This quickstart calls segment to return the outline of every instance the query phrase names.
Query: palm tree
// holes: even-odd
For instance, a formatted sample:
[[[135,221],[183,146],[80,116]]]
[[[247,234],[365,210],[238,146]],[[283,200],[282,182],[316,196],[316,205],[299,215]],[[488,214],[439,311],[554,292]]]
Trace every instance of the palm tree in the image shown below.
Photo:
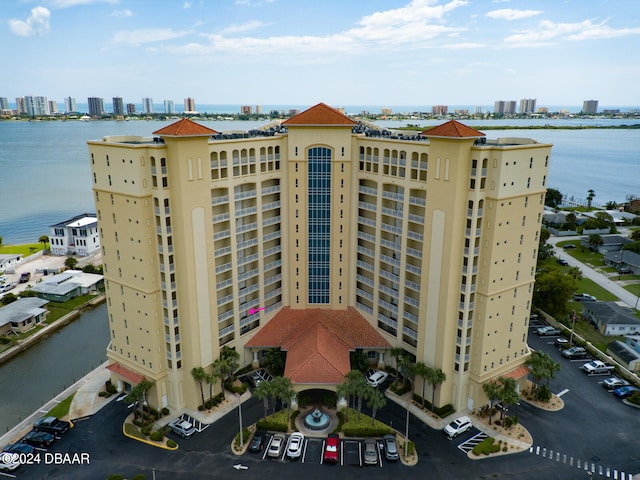
[[[202,401],[203,409],[205,403],[203,387],[203,383],[206,379],[207,375],[203,367],[194,367],[191,372],[191,374],[195,381],[198,382],[200,389]]]
[[[593,189],[589,189],[588,192],[588,194],[586,198],[587,200],[587,209],[590,210],[591,210],[591,208],[592,202],[596,195]]]
[[[221,380],[221,391],[224,392],[224,385],[229,367],[229,361],[222,357],[221,357],[214,361],[212,365],[212,369],[217,378]]]
[[[383,393],[376,389],[372,388],[369,392],[366,400],[368,405],[372,412],[372,426],[374,425],[376,414],[378,410],[385,407],[387,403],[386,399]]]
[[[399,369],[399,359],[403,356],[405,352],[403,348],[399,347],[395,347],[390,350],[390,356],[394,359],[395,363],[396,377],[396,381],[398,380],[399,372],[398,367]]]
[[[489,382],[482,385],[483,390],[489,401],[489,425],[491,425],[492,419],[492,412],[495,401],[499,400],[500,396],[500,386],[495,382]]]
[[[544,360],[544,377],[546,381],[547,388],[549,388],[549,384],[551,379],[555,378],[555,373],[559,371],[561,367],[560,363],[556,362],[552,357],[545,353]]]
[[[415,363],[414,369],[416,376],[420,376],[422,379],[422,390],[421,403],[424,408],[425,394],[425,387],[428,380],[430,374],[431,368],[422,362]]]
[[[446,381],[446,374],[440,369],[431,369],[430,373],[429,380],[432,386],[432,392],[431,411],[433,411],[435,407],[434,402],[435,404],[435,394],[437,387],[445,381]]]
[[[40,235],[38,242],[43,244],[43,249],[47,248],[46,247],[46,245],[49,241],[49,237],[46,235],[42,235],[41,237]]]
[[[280,400],[282,404],[287,406],[287,418],[289,422],[290,416],[290,408],[292,399],[296,392],[293,387],[291,381],[288,377],[274,377],[275,386],[274,387],[276,396]]]
[[[572,266],[568,268],[567,273],[573,278],[577,281],[581,280],[583,276],[581,271],[579,267],[575,266]]]
[[[544,360],[543,356],[547,354],[538,350],[534,350],[529,358],[527,359],[526,364],[529,368],[530,371],[533,378],[532,393],[537,389],[539,382],[544,376]]]
[[[520,398],[516,388],[516,381],[512,378],[499,377],[498,380],[501,384],[499,390],[499,399],[503,406],[504,407],[501,411],[500,419],[503,420],[504,418],[505,412],[508,408],[510,406],[518,402]]]
[[[591,248],[592,250],[597,251],[598,247],[603,245],[604,244],[604,240],[602,239],[601,235],[597,234],[590,234],[588,238],[588,244]]]
[[[345,421],[348,421],[348,416],[350,396],[350,387],[348,381],[345,379],[342,383],[337,386],[336,391],[339,398],[345,398],[347,405],[345,411]]]
[[[213,397],[213,385],[217,382],[218,378],[218,377],[216,373],[212,368],[212,371],[206,374],[204,379],[209,386],[209,399],[210,401]]]
[[[265,418],[268,415],[269,401],[272,395],[272,382],[262,382],[254,389],[253,394],[257,399],[263,401],[264,414]]]

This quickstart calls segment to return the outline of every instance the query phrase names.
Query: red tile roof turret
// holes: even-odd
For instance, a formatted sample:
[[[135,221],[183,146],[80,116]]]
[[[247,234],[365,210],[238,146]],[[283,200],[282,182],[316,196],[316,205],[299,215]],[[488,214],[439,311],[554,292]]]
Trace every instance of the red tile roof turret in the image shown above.
[[[218,132],[195,122],[187,118],[184,118],[180,120],[153,132],[153,134],[163,136],[210,136],[218,133]]]
[[[455,120],[451,120],[443,124],[433,127],[421,132],[421,135],[429,137],[443,137],[466,138],[472,138],[483,137],[486,135],[479,131],[465,125]]]
[[[343,126],[352,126],[358,123],[339,111],[323,103],[320,103],[282,122],[284,126]]]

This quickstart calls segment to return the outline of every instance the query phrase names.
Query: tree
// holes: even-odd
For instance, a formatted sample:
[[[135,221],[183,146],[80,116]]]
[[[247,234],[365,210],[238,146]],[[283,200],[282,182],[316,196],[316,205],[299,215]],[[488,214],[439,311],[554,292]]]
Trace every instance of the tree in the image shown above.
[[[576,222],[577,222],[577,218],[574,212],[568,212],[565,218],[567,224],[568,224],[571,226],[575,226]]]
[[[67,257],[64,263],[65,266],[70,269],[75,269],[78,263],[78,260],[73,257]]]
[[[362,349],[357,349],[354,351],[350,352],[350,364],[352,370],[358,370],[363,373],[367,371],[369,364],[367,356]]]
[[[268,414],[269,404],[269,400],[272,396],[273,392],[272,383],[264,381],[259,383],[257,387],[254,389],[253,394],[257,399],[263,401],[264,414],[265,418]]]
[[[630,235],[629,238],[634,241],[640,241],[640,229],[636,229],[638,230],[633,230]]]
[[[500,397],[500,387],[497,383],[492,381],[493,382],[484,383],[482,386],[483,390],[489,401],[489,425],[491,425],[492,419],[492,411],[494,406],[494,402],[498,401]]]
[[[498,381],[500,384],[498,397],[504,408],[503,408],[501,412],[500,419],[503,420],[505,412],[511,405],[518,403],[520,398],[516,386],[516,381],[512,378],[499,377]]]
[[[596,195],[593,189],[589,189],[591,190],[588,190],[588,194],[586,198],[587,200],[587,207],[588,211],[591,210],[592,202]]]
[[[49,241],[49,237],[46,235],[41,235],[39,238],[38,242],[43,244],[43,249],[47,248],[46,247],[46,245]]]
[[[541,272],[536,278],[533,299],[533,303],[538,307],[552,315],[557,316],[565,316],[568,312],[568,303],[577,289],[577,283],[574,278],[556,269],[549,269],[551,270]]]
[[[273,383],[274,392],[277,399],[281,401],[282,404],[287,406],[287,419],[291,418],[290,417],[290,409],[292,400],[296,393],[292,385],[291,381],[288,377],[281,376],[275,377],[271,383]]]
[[[378,410],[385,407],[387,403],[386,399],[383,393],[373,387],[369,392],[366,400],[368,405],[372,412],[372,427],[375,421],[376,415]]]
[[[429,381],[429,377],[431,373],[431,368],[422,362],[415,363],[414,369],[416,376],[420,376],[422,379],[422,390],[421,403],[424,408],[425,394],[425,386]]]
[[[533,379],[532,386],[533,393],[538,387],[540,381],[545,375],[544,356],[547,354],[538,350],[534,350],[529,358],[527,359],[526,364],[528,366]]]
[[[274,349],[267,351],[264,366],[275,376],[284,374],[284,370],[286,363],[286,353],[280,349]]]
[[[562,203],[563,195],[558,189],[548,188],[545,197],[545,205],[555,209]]]
[[[336,391],[338,397],[346,399],[347,407],[345,413],[345,421],[348,421],[348,416],[350,397],[351,396],[350,387],[346,378],[342,383],[337,386]]]
[[[147,401],[147,396],[148,392],[155,384],[145,378],[143,378],[140,383],[133,387],[130,391],[125,398],[126,401],[132,403],[137,403],[138,410],[142,411],[144,405],[149,403]]]
[[[403,348],[399,347],[393,347],[390,351],[390,356],[394,359],[395,363],[395,368],[396,372],[397,380],[399,379],[399,361],[404,354],[405,352]]]
[[[213,362],[212,367],[212,371],[221,382],[221,391],[224,392],[224,385],[226,378],[228,372],[230,367],[230,360],[220,357]]]
[[[200,389],[203,408],[205,403],[203,387],[203,383],[206,379],[207,375],[203,367],[195,367],[191,370],[191,374],[195,381],[198,382]]]
[[[214,371],[212,367],[212,371],[207,373],[206,374],[204,379],[209,386],[209,399],[210,401],[213,397],[213,385],[219,380],[217,375],[215,371]]]
[[[623,246],[623,250],[628,250],[638,254],[640,254],[640,241],[634,241]]]
[[[590,234],[588,238],[588,243],[589,247],[593,250],[597,250],[599,246],[603,246],[604,242],[600,234]]]
[[[575,266],[570,266],[567,271],[567,274],[573,278],[577,281],[581,280],[583,277],[583,275],[579,267]]]
[[[608,210],[615,210],[618,208],[618,204],[614,201],[610,201],[605,204],[605,208]]]
[[[431,410],[433,411],[435,407],[434,402],[435,404],[435,394],[437,387],[445,381],[446,381],[446,374],[440,369],[431,369],[429,378],[429,382],[432,387],[432,393]]]
[[[3,243],[3,238],[4,237],[0,236],[0,247],[2,247]]]

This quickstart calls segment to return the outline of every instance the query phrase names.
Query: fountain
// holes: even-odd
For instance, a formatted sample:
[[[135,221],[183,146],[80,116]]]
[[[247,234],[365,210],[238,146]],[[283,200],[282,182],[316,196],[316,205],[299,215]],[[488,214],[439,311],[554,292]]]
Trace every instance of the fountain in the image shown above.
[[[331,420],[329,416],[317,407],[314,409],[304,417],[304,425],[311,430],[319,431],[327,429],[331,425]]]

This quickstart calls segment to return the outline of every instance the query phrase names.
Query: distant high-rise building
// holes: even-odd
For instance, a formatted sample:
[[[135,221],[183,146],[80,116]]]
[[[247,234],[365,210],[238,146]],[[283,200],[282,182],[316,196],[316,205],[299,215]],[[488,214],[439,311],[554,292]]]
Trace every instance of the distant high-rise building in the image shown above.
[[[381,114],[384,115],[389,116],[387,115],[392,115],[392,108],[387,107],[383,107],[381,110]]]
[[[142,100],[142,113],[145,114],[150,114],[154,113],[153,106],[153,99],[149,97],[144,97]]]
[[[474,114],[482,114],[483,112],[483,107],[481,106],[475,106],[474,109]]]
[[[520,114],[529,113],[534,113],[536,110],[536,99],[521,99],[520,102],[519,112]]]
[[[46,96],[25,96],[24,98],[25,102],[26,114],[30,116],[49,115],[50,113],[48,100]]]
[[[505,112],[505,103],[504,99],[499,101],[495,101],[494,104],[494,114],[499,115],[503,115]]]
[[[505,114],[510,114],[512,115],[516,113],[516,102],[517,101],[514,100],[510,101],[506,101],[505,104]]]
[[[25,98],[23,97],[16,97],[15,101],[16,105],[16,112],[18,115],[23,114],[27,113],[26,112]]]
[[[432,114],[439,115],[446,115],[448,112],[448,106],[446,105],[434,105],[432,108]]]
[[[167,114],[173,114],[175,113],[175,109],[173,100],[164,100],[164,113]]]
[[[119,116],[125,115],[124,114],[124,105],[122,97],[113,97],[112,100],[113,110],[113,114]]]
[[[134,114],[136,113],[136,109],[135,104],[131,103],[127,103],[126,106],[127,114],[130,115]]]
[[[185,112],[194,112],[196,111],[195,102],[194,98],[188,97],[184,100],[184,108]]]
[[[595,114],[597,113],[598,105],[598,100],[585,100],[583,103],[582,113],[585,114]]]
[[[65,113],[68,113],[77,112],[76,99],[73,97],[66,97],[64,101],[65,103]]]
[[[262,106],[260,105],[256,105],[255,110],[256,114],[258,115],[262,114]]]
[[[6,97],[0,97],[0,110],[7,110],[9,109],[8,98]]]
[[[252,113],[252,106],[248,105],[245,105],[241,106],[241,114],[246,115],[251,115]]]
[[[103,98],[99,97],[88,97],[89,116],[94,117],[99,117],[103,115],[105,111],[104,110],[104,103]]]
[[[53,101],[48,101],[48,103],[49,113],[53,115],[58,113],[58,107],[57,102],[52,100]]]

